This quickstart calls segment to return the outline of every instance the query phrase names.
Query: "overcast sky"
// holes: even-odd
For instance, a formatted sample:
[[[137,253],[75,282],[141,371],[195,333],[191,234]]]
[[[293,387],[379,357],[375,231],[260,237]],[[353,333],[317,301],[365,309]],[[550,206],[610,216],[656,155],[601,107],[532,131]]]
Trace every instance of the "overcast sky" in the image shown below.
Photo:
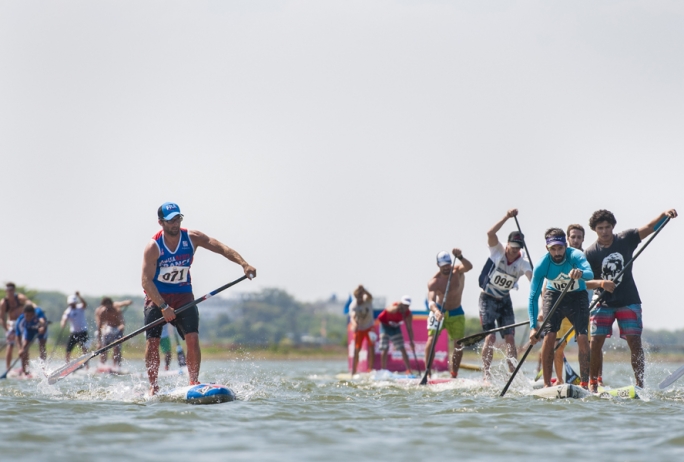
[[[607,208],[616,213],[618,230],[642,226],[669,207],[684,212],[682,179],[684,146],[684,3],[673,1],[588,1],[584,2],[450,1],[33,1],[0,1],[0,131],[2,232],[0,242],[0,279],[34,288],[91,294],[139,294],[143,247],[157,230],[156,209],[164,201],[176,201],[185,215],[184,225],[207,233],[239,251],[258,271],[258,279],[241,283],[236,292],[279,286],[303,301],[348,294],[358,283],[391,302],[406,293],[422,301],[438,251],[458,246],[476,267],[467,277],[463,305],[467,316],[477,316],[477,276],[487,257],[486,231],[509,209],[516,206],[534,263],[544,255],[543,230],[576,222],[586,225],[593,210]],[[635,277],[642,296],[646,328],[684,329],[684,305],[677,290],[684,218],[668,225],[635,265]],[[241,275],[241,268],[201,249],[192,268],[197,297]],[[513,298],[516,307],[525,307],[530,285],[525,280]],[[499,234],[502,240],[516,225],[510,221]],[[586,245],[596,240],[589,230]]]

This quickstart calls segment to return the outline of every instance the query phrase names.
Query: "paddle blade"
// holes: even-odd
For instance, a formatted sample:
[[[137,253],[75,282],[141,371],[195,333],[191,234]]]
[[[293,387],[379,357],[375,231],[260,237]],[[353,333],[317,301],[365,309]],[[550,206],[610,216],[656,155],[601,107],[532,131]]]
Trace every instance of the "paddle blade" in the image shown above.
[[[673,383],[684,375],[684,366],[682,366],[665,379],[659,384],[659,389],[663,390],[673,384]]]
[[[470,336],[462,339],[457,342],[458,343],[462,346],[467,347],[465,346],[470,346],[475,344],[478,343],[484,339],[489,335],[490,335],[488,331],[484,333]]]
[[[48,383],[52,385],[67,376],[84,366],[87,362],[96,355],[93,353],[88,353],[74,360],[62,367],[52,372],[48,377]]]

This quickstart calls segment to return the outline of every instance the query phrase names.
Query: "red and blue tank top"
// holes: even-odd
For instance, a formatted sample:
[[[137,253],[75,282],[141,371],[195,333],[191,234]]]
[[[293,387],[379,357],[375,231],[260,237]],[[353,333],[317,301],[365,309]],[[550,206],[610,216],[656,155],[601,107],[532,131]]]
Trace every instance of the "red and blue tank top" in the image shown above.
[[[194,247],[188,233],[188,229],[180,228],[180,237],[177,248],[173,251],[167,248],[163,235],[163,230],[161,230],[152,237],[155,242],[159,251],[154,279],[154,283],[159,292],[163,294],[176,293],[191,293],[192,289],[190,271],[190,267],[192,263],[194,254]]]

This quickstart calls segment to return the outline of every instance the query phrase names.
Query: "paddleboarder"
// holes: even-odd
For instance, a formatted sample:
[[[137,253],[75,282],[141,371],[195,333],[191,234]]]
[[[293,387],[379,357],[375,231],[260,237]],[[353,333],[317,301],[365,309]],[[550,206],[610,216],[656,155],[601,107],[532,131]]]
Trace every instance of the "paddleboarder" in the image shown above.
[[[47,356],[46,351],[46,347],[48,323],[44,313],[42,309],[35,306],[32,302],[28,301],[23,308],[23,312],[17,320],[15,329],[20,346],[19,356],[21,357],[22,367],[22,374],[29,375],[28,369],[29,357],[29,349],[33,340],[37,338],[39,342],[40,360],[45,361]]]
[[[518,209],[510,209],[487,233],[490,256],[483,268],[479,278],[479,284],[482,289],[479,299],[479,314],[483,332],[500,327],[516,324],[510,293],[513,288],[517,288],[517,283],[520,277],[524,275],[531,281],[532,275],[532,268],[529,261],[521,255],[524,244],[524,235],[517,230],[510,233],[505,249],[498,238],[497,233],[508,220],[518,215]],[[490,370],[496,334],[486,336],[482,351],[483,371],[485,381],[489,381],[491,377]],[[514,328],[502,330],[501,335],[506,344],[508,358],[517,358]],[[509,360],[509,367],[512,373],[515,366]]]
[[[6,282],[6,296],[0,302],[0,316],[2,320],[2,324],[5,331],[5,336],[7,345],[6,356],[6,371],[11,367],[14,347],[17,342],[15,326],[17,320],[23,311],[23,308],[29,299],[23,294],[16,292],[16,285],[12,282]]]
[[[465,320],[464,313],[461,303],[465,279],[465,273],[471,270],[473,266],[463,255],[460,249],[454,248],[452,252],[455,258],[460,262],[453,265],[450,254],[446,251],[439,252],[437,256],[437,263],[439,270],[428,282],[428,306],[430,313],[428,319],[428,337],[425,347],[425,361],[427,374],[429,378],[432,364],[427,364],[430,362],[428,357],[432,347],[432,342],[438,340],[434,337],[442,322],[442,329],[447,331],[449,339],[453,342],[453,351],[451,359],[450,373],[453,378],[457,377],[459,368],[463,353],[463,348],[457,345],[456,341],[464,336],[465,328]],[[445,293],[450,273],[452,274],[451,283],[445,300]]]
[[[118,302],[114,302],[110,297],[102,297],[101,304],[95,311],[95,318],[98,340],[98,348],[101,348],[123,337],[125,326],[125,320],[121,309],[132,304],[132,300],[126,300]],[[121,349],[121,345],[118,345],[113,348],[113,362],[116,367],[120,367],[122,362]],[[106,350],[100,357],[100,362],[104,365],[107,360],[108,353]]]
[[[554,367],[557,379],[555,384],[558,385],[565,383],[565,375],[564,352],[567,342],[574,337],[574,330],[566,341],[559,345],[554,354]],[[583,244],[585,236],[585,230],[580,224],[572,224],[568,226],[566,233],[568,246],[572,248],[583,251]],[[566,317],[562,319],[560,328],[557,334],[557,338],[563,338],[572,327],[571,321]],[[592,281],[586,281],[588,296],[590,302],[594,291],[590,290],[592,287]],[[591,336],[589,332],[587,337],[590,342]],[[538,320],[541,322],[544,319]]]
[[[542,366],[544,386],[550,387],[554,356],[555,340],[563,318],[570,319],[575,329],[578,338],[581,386],[587,389],[589,370],[589,346],[587,335],[589,316],[588,309],[589,303],[586,291],[586,281],[593,279],[593,272],[582,251],[568,247],[565,232],[559,228],[549,228],[545,234],[546,245],[548,252],[535,266],[532,277],[528,309],[531,330],[529,339],[532,344],[537,343],[538,319],[538,300],[544,287],[546,288],[543,297],[543,314],[545,319],[565,288],[569,286],[563,299],[544,329],[543,334],[545,334],[542,346]]]
[[[378,317],[378,321],[380,326],[381,367],[384,371],[387,367],[387,360],[390,340],[396,350],[400,351],[405,365],[407,374],[411,374],[410,362],[405,348],[403,335],[400,327],[403,321],[406,327],[412,349],[415,349],[414,338],[412,327],[412,314],[410,310],[411,297],[405,294],[399,302],[395,302],[383,310]]]
[[[67,297],[67,302],[68,306],[62,317],[60,325],[64,328],[67,321],[69,322],[70,334],[66,348],[66,362],[69,364],[71,352],[75,346],[80,345],[83,354],[87,354],[87,343],[89,339],[88,333],[86,316],[87,302],[81,296],[79,292],[74,292],[76,293]]]
[[[154,235],[145,248],[142,269],[142,286],[146,294],[144,313],[144,321],[146,325],[163,317],[168,323],[173,322],[180,336],[186,341],[187,351],[187,361],[190,385],[198,384],[201,356],[198,333],[199,323],[199,313],[196,305],[186,310],[176,317],[174,310],[194,300],[191,281],[190,270],[196,248],[202,247],[220,255],[242,267],[246,276],[250,278],[256,277],[256,269],[247,263],[239,253],[215,239],[199,231],[181,228],[183,216],[178,205],[168,201],[157,209],[158,224],[163,228]],[[150,385],[150,394],[154,394],[158,391],[157,378],[160,361],[159,347],[162,325],[146,330],[146,346],[145,357]]]
[[[367,354],[367,370],[370,371],[374,368],[375,343],[371,337],[371,332],[375,322],[374,318],[372,305],[373,297],[361,284],[354,291],[352,300],[349,307],[350,319],[349,329],[354,333],[354,353],[352,365],[352,377],[357,371],[360,351],[365,339]]]
[[[596,276],[601,278],[596,281],[605,292],[591,317],[591,349],[590,388],[594,393],[597,389],[599,372],[602,367],[602,348],[606,338],[612,336],[612,324],[617,320],[621,338],[626,340],[631,352],[631,362],[637,386],[643,387],[645,361],[641,337],[643,328],[641,300],[632,274],[632,265],[626,268],[619,280],[615,281],[614,277],[618,275],[632,258],[633,253],[641,241],[655,231],[668,218],[677,218],[677,213],[675,209],[666,210],[646,225],[637,229],[629,229],[617,234],[613,234],[616,221],[614,214],[606,209],[594,211],[589,220],[589,226],[597,235],[597,240],[586,249],[587,258]]]

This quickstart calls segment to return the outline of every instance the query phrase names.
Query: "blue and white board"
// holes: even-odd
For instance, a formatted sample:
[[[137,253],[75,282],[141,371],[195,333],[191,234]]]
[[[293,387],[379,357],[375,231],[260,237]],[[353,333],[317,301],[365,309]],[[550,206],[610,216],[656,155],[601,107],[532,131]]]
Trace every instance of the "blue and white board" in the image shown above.
[[[221,384],[203,383],[195,385],[177,388],[165,393],[160,393],[163,397],[180,400],[190,404],[217,404],[236,400],[236,397],[232,390]]]

